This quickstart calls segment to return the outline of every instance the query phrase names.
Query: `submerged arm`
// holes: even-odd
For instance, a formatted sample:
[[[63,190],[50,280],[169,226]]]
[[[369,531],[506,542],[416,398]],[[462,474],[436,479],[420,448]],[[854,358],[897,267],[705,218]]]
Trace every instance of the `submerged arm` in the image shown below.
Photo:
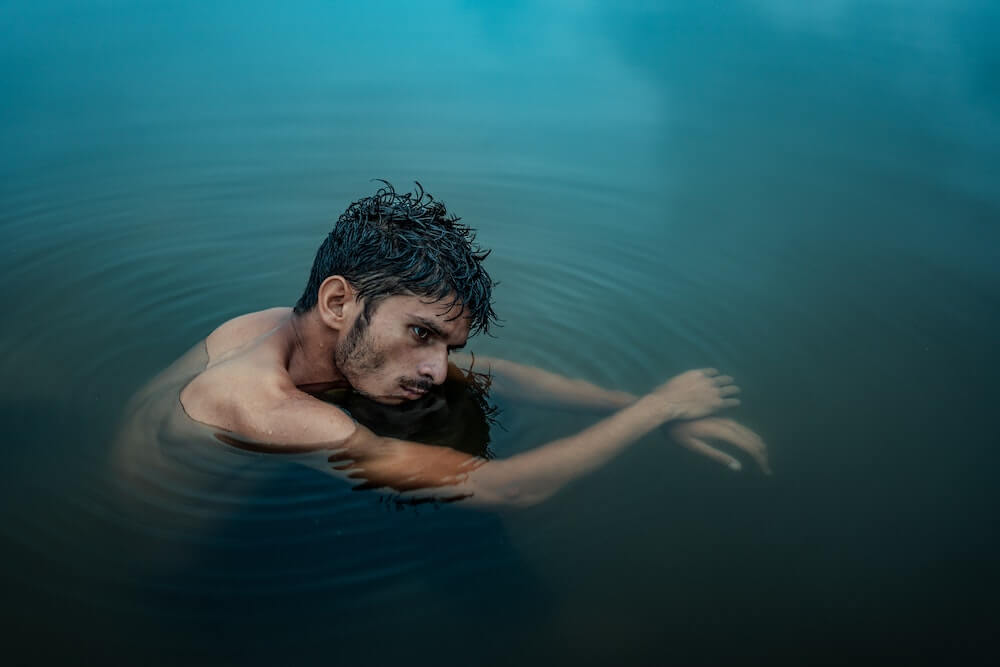
[[[346,472],[348,477],[363,480],[362,488],[389,488],[412,497],[429,497],[441,500],[465,500],[467,504],[529,506],[545,500],[569,482],[603,465],[633,442],[670,418],[673,408],[655,397],[642,400],[572,436],[552,441],[533,450],[505,459],[489,461],[450,449],[376,436],[362,427],[329,458],[335,469]]]
[[[486,367],[494,374],[491,389],[502,395],[509,395],[530,401],[589,408],[618,409],[626,407],[638,400],[637,396],[628,392],[607,389],[582,379],[572,379],[549,371],[503,359],[465,354],[451,354],[451,360],[461,368]]]
[[[730,378],[709,370],[684,373],[649,394],[577,434],[550,442],[533,450],[506,459],[487,461],[449,448],[426,445],[376,435],[351,421],[342,411],[306,395],[294,395],[271,406],[257,406],[240,430],[264,439],[276,436],[284,445],[253,445],[229,439],[230,444],[271,451],[331,450],[325,468],[362,482],[359,488],[387,488],[419,498],[446,500],[466,499],[473,504],[529,506],[546,499],[570,481],[601,466],[651,430],[674,419],[697,418],[739,403],[733,396],[737,391]]]
[[[507,394],[531,401],[598,409],[621,409],[634,403],[640,398],[628,392],[606,389],[582,379],[571,379],[549,371],[502,359],[464,354],[453,354],[451,360],[465,369],[479,364],[495,371],[491,388],[502,395]],[[742,466],[735,457],[709,444],[709,440],[722,441],[746,452],[754,459],[765,474],[771,474],[764,442],[757,434],[732,420],[705,417],[692,420],[675,420],[665,425],[664,430],[676,443],[700,455],[705,456],[734,470],[740,470]]]

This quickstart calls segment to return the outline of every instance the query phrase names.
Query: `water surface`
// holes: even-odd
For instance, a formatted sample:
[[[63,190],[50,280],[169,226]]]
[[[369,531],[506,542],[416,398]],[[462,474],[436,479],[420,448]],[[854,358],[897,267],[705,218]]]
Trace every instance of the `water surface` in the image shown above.
[[[5,315],[0,340],[6,457],[0,473],[3,612],[8,643],[42,657],[93,655],[119,662],[218,664],[325,661],[634,664],[776,658],[916,657],[971,652],[988,629],[996,590],[996,334],[999,317],[1000,106],[994,38],[1000,17],[989,2],[653,3],[296,3],[92,3],[47,1],[0,6],[0,225]],[[639,393],[690,367],[716,366],[737,377],[746,401],[731,416],[759,431],[770,444],[775,477],[727,470],[653,435],[538,508],[509,514],[401,507],[279,458],[233,452],[184,460],[197,482],[162,477],[155,493],[123,500],[109,459],[124,404],[141,385],[232,315],[295,302],[317,246],[347,203],[374,190],[373,178],[387,178],[403,189],[416,179],[475,228],[488,248],[503,329],[471,348]],[[584,427],[596,417],[507,401],[490,446],[503,457]]]

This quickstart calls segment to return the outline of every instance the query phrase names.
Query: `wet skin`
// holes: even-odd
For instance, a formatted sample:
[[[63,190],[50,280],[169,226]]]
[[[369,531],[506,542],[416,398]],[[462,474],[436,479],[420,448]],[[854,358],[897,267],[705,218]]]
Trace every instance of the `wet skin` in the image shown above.
[[[528,505],[542,501],[571,480],[602,465],[645,434],[664,424],[679,443],[737,469],[737,459],[707,444],[709,439],[721,440],[749,452],[766,471],[766,448],[756,435],[732,421],[706,417],[738,403],[733,379],[712,369],[685,372],[640,398],[508,361],[488,360],[499,377],[498,388],[527,396],[544,395],[557,402],[618,410],[585,430],[507,459],[487,461],[455,449],[378,436],[342,411],[314,397],[315,392],[334,387],[350,387],[380,404],[400,405],[423,398],[428,388],[443,383],[449,372],[449,353],[465,345],[470,328],[458,309],[410,295],[389,296],[367,312],[345,279],[335,276],[322,283],[316,308],[298,315],[287,309],[273,309],[239,317],[222,325],[206,339],[207,365],[180,392],[181,404],[189,417],[223,435],[230,444],[277,452],[324,452],[324,468],[340,476],[361,481],[364,488],[389,488],[415,497],[466,498],[472,504]]]

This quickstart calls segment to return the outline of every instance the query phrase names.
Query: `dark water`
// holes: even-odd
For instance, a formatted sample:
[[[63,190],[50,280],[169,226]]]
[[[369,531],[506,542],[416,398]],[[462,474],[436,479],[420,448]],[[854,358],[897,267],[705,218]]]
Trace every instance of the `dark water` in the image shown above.
[[[0,4],[0,226],[5,311],[0,340],[4,458],[0,471],[3,644],[18,663],[51,659],[178,664],[350,663],[578,664],[930,658],[976,654],[991,635],[997,592],[997,329],[1000,322],[1000,111],[995,2],[762,1],[743,3],[330,3],[41,2]],[[246,453],[187,457],[182,481],[163,475],[143,496],[123,497],[108,458],[124,403],[143,383],[230,316],[296,300],[316,246],[346,204],[372,190],[375,176],[406,186],[415,179],[481,232],[505,327],[471,348],[639,393],[690,367],[716,366],[737,377],[746,401],[733,415],[769,441],[775,477],[727,470],[653,435],[535,509],[503,513],[398,506],[282,459]],[[502,457],[581,428],[593,417],[507,402],[490,446]]]

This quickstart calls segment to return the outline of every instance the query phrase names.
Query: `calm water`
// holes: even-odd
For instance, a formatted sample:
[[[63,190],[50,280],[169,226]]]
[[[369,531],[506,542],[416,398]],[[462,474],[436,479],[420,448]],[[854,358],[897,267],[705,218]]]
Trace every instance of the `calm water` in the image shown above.
[[[992,631],[997,592],[997,333],[1000,317],[1000,109],[995,2],[764,1],[743,3],[571,2],[332,3],[46,2],[0,4],[0,222],[4,318],[0,333],[4,459],[0,471],[0,587],[5,647],[19,656],[176,664],[350,663],[709,664],[780,658],[925,657],[973,653]],[[746,400],[732,416],[764,434],[776,476],[731,472],[653,435],[536,509],[506,513],[400,507],[279,458],[256,455],[182,456],[185,476],[164,475],[144,495],[123,496],[108,461],[124,403],[142,384],[228,317],[296,300],[318,243],[347,203],[371,191],[376,176],[406,188],[414,178],[480,231],[495,278],[503,330],[471,348],[639,393],[690,367],[716,366],[737,377]],[[491,448],[506,457],[589,424],[595,417],[504,402]]]

